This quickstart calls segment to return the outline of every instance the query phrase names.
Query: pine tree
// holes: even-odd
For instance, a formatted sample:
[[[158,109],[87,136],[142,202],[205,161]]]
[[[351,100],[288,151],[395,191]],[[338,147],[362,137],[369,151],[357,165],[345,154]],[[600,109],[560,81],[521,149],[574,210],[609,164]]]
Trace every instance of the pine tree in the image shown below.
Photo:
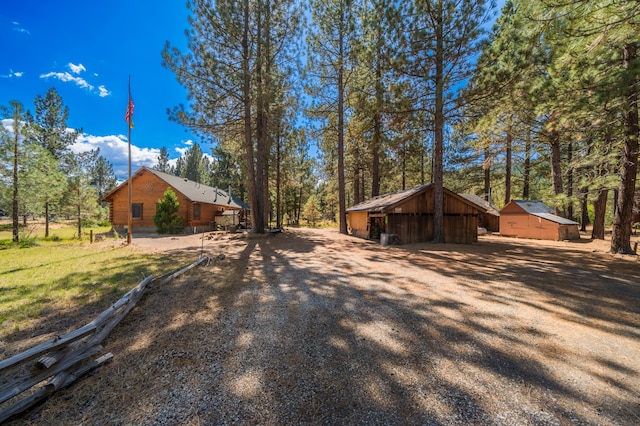
[[[175,108],[171,115],[173,119],[223,143],[233,142],[243,147],[247,187],[251,206],[252,232],[263,233],[268,215],[269,173],[270,150],[274,126],[270,111],[276,91],[277,79],[273,77],[278,74],[289,75],[295,56],[291,53],[300,29],[300,4],[292,0],[280,1],[267,0],[253,1],[220,1],[213,3],[203,0],[197,0],[190,3],[191,12],[188,48],[190,53],[184,54],[167,44],[163,53],[163,64],[176,73],[177,79],[186,87],[190,102],[189,112],[183,105]]]
[[[339,216],[339,228],[341,233],[347,234],[346,211],[345,160],[345,124],[346,110],[345,101],[347,96],[353,69],[353,46],[356,35],[355,16],[360,5],[352,0],[332,0],[328,1],[312,0],[311,9],[314,26],[311,30],[308,38],[309,58],[308,74],[312,80],[308,88],[317,103],[310,112],[314,117],[325,120],[325,131],[335,134],[330,138],[336,143]],[[334,126],[326,125],[331,122],[335,122]]]
[[[422,110],[429,114],[433,121],[433,174],[434,196],[433,242],[440,243],[444,242],[444,194],[443,180],[444,174],[443,161],[445,129],[451,126],[456,115],[463,105],[458,87],[471,76],[472,70],[471,61],[481,48],[483,28],[490,17],[490,4],[484,0],[421,0],[402,4],[403,25],[399,27],[406,29],[402,35],[402,55],[398,62],[399,68],[409,83],[407,87],[414,93],[413,105],[415,110]]]
[[[20,142],[24,137],[24,107],[19,101],[11,101],[9,106],[0,108],[0,116],[12,119],[12,136],[7,132],[4,126],[0,125],[0,134],[2,138],[0,147],[3,149],[4,158],[11,159],[12,167],[12,174],[11,178],[12,186],[12,193],[11,197],[12,203],[12,239],[14,243],[19,242],[19,218],[18,213],[20,197],[19,167],[22,163],[21,158]]]
[[[171,168],[169,162],[169,154],[167,148],[163,146],[162,148],[161,146],[160,152],[158,158],[158,162],[154,168],[159,171],[166,173],[170,173]]]
[[[35,107],[35,117],[29,124],[30,137],[51,154],[55,160],[60,163],[60,170],[64,172],[68,172],[72,166],[68,163],[73,161],[73,156],[69,154],[68,147],[74,143],[81,130],[68,132],[66,121],[67,121],[69,113],[68,107],[64,105],[62,98],[52,86],[46,93],[44,97],[37,95],[34,101]],[[49,236],[50,199],[45,200],[45,237]]]
[[[194,143],[184,155],[184,170],[181,174],[181,176],[193,181],[201,183],[208,183],[207,175],[205,166],[203,162],[203,153],[198,143]]]
[[[159,200],[157,204],[156,213],[153,218],[156,229],[159,234],[164,234],[168,233],[173,234],[180,232],[183,226],[183,218],[177,215],[179,204],[177,196],[171,188],[167,188],[164,194],[164,198]]]

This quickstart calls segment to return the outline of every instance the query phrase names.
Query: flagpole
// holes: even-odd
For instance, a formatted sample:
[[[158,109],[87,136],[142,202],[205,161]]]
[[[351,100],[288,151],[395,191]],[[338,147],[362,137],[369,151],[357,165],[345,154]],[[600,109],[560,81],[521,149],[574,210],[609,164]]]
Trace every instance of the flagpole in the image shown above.
[[[127,103],[128,119],[127,121],[128,125],[128,215],[127,238],[127,244],[130,245],[132,241],[132,192],[131,169],[131,129],[132,111],[130,110],[132,101],[131,97],[130,84],[130,76],[129,74],[128,83],[128,105]]]

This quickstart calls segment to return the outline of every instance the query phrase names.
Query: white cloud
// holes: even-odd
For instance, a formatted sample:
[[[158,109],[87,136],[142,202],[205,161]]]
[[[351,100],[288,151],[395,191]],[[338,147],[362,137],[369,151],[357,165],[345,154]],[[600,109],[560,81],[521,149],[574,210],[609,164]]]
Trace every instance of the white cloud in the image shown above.
[[[15,21],[13,21],[12,24],[14,25],[13,30],[22,33],[26,33],[24,34],[30,35],[30,32],[26,29],[21,26],[19,22]]]
[[[176,153],[177,151],[182,157],[189,149],[190,148],[177,147],[175,149]]]
[[[69,63],[68,66],[71,71],[75,74],[79,74],[84,71],[86,71],[86,68],[81,64],[76,65],[72,63]]]
[[[78,86],[82,88],[86,88],[91,91],[95,88],[81,77],[73,77],[70,73],[66,72],[62,73],[58,72],[50,72],[46,74],[42,74],[38,77],[46,79],[51,78],[55,78],[60,80],[64,82],[74,82]]]
[[[64,82],[73,82],[79,87],[84,88],[92,92],[97,93],[101,97],[106,97],[111,95],[111,93],[104,85],[100,85],[97,89],[85,79],[79,76],[75,76],[68,72],[52,72],[54,71],[38,76],[42,79],[54,78]],[[86,68],[81,64],[77,64],[69,63],[68,66],[71,71],[76,74],[86,71]],[[21,74],[15,76],[21,76],[22,72]]]
[[[118,179],[125,180],[128,174],[128,145],[126,136],[122,135],[97,136],[85,134],[81,134],[76,141],[70,148],[72,152],[77,153],[86,152],[98,148],[100,149],[100,154],[103,156],[113,165],[114,171]],[[131,156],[132,172],[143,166],[152,167],[156,163],[161,150],[154,148],[141,148],[131,144]]]
[[[104,85],[100,85],[98,88],[99,92],[99,96],[102,97],[110,96],[111,94],[111,92],[110,91],[106,89]]]
[[[127,180],[128,172],[128,145],[126,136],[122,135],[94,136],[84,133],[79,135],[75,143],[68,148],[75,154],[91,151],[99,148],[102,156],[113,165],[113,169],[117,177],[121,181]],[[142,148],[135,145],[131,145],[131,155],[132,173],[143,166],[151,167],[156,164],[161,150],[154,148]],[[4,127],[8,133],[10,137],[13,137],[13,119],[2,119],[0,122],[0,127]],[[176,159],[172,159],[169,164],[175,164]],[[69,133],[75,130],[68,128],[67,131]]]
[[[23,76],[24,74],[24,72],[14,72],[14,71],[10,69],[9,72],[9,74],[4,74],[0,75],[0,78],[19,78]]]

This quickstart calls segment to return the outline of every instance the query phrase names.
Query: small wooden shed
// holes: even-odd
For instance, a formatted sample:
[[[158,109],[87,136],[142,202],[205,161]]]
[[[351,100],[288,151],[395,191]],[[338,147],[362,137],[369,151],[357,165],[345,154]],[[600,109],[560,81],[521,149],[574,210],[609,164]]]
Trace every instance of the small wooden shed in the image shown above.
[[[434,188],[432,183],[409,189],[378,196],[353,206],[347,209],[349,233],[355,236],[368,239],[380,239],[381,234],[385,233],[397,235],[401,243],[429,242],[433,235]],[[478,214],[482,212],[477,206],[455,193],[445,188],[444,193],[444,235],[446,243],[471,243],[477,241]]]
[[[580,238],[579,225],[577,222],[555,215],[553,209],[545,204],[541,201],[534,201],[512,200],[500,211],[500,234],[506,236],[546,240],[571,240]]]
[[[500,214],[498,209],[490,203],[482,198],[474,194],[459,194],[460,196],[477,205],[481,212],[478,217],[478,226],[484,228],[488,231],[493,232],[499,232],[500,220]]]

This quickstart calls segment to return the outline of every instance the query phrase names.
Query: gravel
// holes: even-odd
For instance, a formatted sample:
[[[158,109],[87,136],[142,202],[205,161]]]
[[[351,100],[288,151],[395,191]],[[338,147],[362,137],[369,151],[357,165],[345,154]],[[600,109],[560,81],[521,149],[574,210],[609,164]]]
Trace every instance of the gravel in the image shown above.
[[[154,286],[105,343],[105,350],[114,353],[114,359],[92,376],[59,393],[13,424],[140,425],[283,424],[450,425],[486,424],[495,425],[628,425],[640,423],[640,270],[637,259],[613,257],[584,244],[545,243],[488,236],[473,245],[416,245],[387,247],[341,235],[333,230],[292,230],[270,238],[259,238],[219,235],[205,243],[208,256],[226,255],[163,286]],[[156,238],[155,249],[168,249]],[[201,246],[190,240],[195,253]]]

